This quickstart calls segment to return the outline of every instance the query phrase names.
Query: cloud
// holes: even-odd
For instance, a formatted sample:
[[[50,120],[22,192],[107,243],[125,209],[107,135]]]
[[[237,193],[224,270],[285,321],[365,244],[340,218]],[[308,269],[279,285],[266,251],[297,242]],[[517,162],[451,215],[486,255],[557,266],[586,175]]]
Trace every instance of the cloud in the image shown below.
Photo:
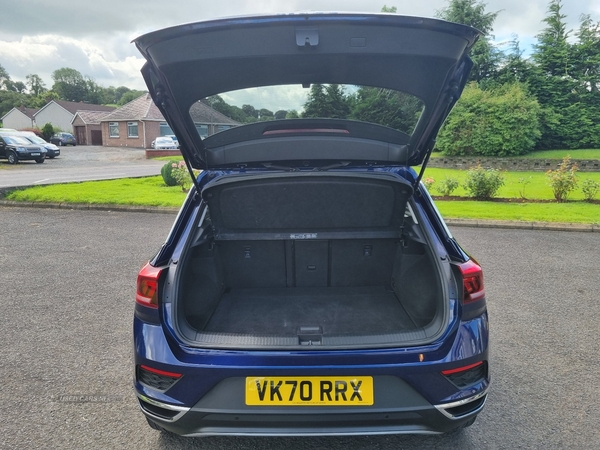
[[[142,34],[175,25],[229,16],[304,11],[338,11],[379,12],[383,5],[396,6],[399,14],[431,17],[448,5],[447,0],[429,0],[425,2],[410,0],[383,0],[377,3],[370,0],[231,0],[225,2],[209,2],[194,0],[107,0],[83,3],[79,0],[2,0],[3,11],[10,11],[10,16],[0,17],[0,62],[14,80],[25,81],[26,74],[35,73],[42,77],[48,87],[52,85],[51,73],[62,67],[71,67],[92,78],[105,87],[122,85],[143,90],[145,86],[139,70],[144,62],[130,40]],[[500,11],[494,26],[495,41],[508,41],[515,33],[522,44],[522,49],[529,52],[537,34],[544,28],[543,20],[547,13],[549,0],[482,0],[489,12]],[[573,37],[579,25],[579,16],[583,13],[591,14],[594,20],[600,20],[600,2],[596,0],[563,0],[563,12],[567,17],[568,28],[573,29]]]
[[[78,70],[81,74],[92,78],[99,84],[106,87],[110,85],[126,85],[131,88],[138,89],[146,89],[139,71],[143,64],[143,57],[135,55],[136,49],[129,43],[130,52],[121,52],[107,51],[107,47],[95,44],[89,41],[69,37],[53,35],[42,35],[38,36],[26,36],[17,41],[0,41],[0,57],[5,68],[13,80],[25,80],[26,75],[33,73],[38,74],[44,81],[49,89],[53,83],[51,75],[56,70],[63,67],[68,67]]]

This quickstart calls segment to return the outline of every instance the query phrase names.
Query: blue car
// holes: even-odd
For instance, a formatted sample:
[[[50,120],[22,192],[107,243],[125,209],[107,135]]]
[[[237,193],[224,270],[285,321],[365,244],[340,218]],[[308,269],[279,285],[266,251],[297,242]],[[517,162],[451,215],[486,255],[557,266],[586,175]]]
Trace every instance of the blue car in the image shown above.
[[[76,146],[77,144],[75,137],[71,133],[63,132],[59,132],[50,137],[50,143],[56,145],[60,146],[64,146],[69,145]]]
[[[440,126],[460,97],[472,65],[468,53],[480,34],[474,28],[438,20],[382,14],[295,14],[225,19],[175,27],[143,35],[134,41],[147,62],[141,70],[152,97],[177,137],[193,183],[165,243],[138,274],[133,330],[135,375],[134,386],[141,410],[152,428],[185,436],[222,435],[337,435],[451,432],[471,425],[484,407],[489,386],[488,321],[482,269],[455,241],[421,181]]]

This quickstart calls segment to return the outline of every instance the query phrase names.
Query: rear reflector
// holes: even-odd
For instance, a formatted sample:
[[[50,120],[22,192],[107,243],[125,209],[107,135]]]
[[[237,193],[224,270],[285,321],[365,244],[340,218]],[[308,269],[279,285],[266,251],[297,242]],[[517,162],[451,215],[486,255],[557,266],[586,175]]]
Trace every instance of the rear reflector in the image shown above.
[[[453,369],[444,370],[443,369],[442,374],[446,376],[462,372],[467,371],[476,367],[483,364],[483,360],[478,362],[465,366]]]
[[[479,361],[476,363],[457,368],[445,370],[441,372],[447,379],[460,389],[476,384],[484,380],[487,376],[487,362]]]
[[[137,282],[136,302],[144,306],[154,308],[158,308],[158,280],[161,273],[161,269],[153,267],[148,262],[140,271],[138,275]]]
[[[182,374],[178,373],[165,371],[147,366],[145,365],[140,365],[140,368],[146,371],[151,372],[155,374],[167,377],[178,378],[182,376]]]
[[[148,365],[139,365],[137,368],[137,379],[140,383],[152,388],[163,392],[169,389],[183,374],[166,371],[147,366]]]
[[[483,273],[481,267],[471,259],[464,263],[458,265],[463,277],[463,304],[474,302],[485,298],[485,294],[483,280]]]

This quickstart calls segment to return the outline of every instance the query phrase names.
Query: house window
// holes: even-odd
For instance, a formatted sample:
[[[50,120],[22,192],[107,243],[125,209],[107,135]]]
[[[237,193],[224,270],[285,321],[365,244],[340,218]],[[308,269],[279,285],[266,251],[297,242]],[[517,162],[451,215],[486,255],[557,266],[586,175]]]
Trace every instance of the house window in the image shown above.
[[[199,135],[202,139],[208,137],[208,125],[204,125],[196,124],[196,128]]]
[[[138,123],[136,122],[127,122],[128,138],[138,138]]]
[[[217,132],[220,132],[225,131],[231,128],[231,126],[225,125],[219,125],[217,128]]]
[[[160,123],[159,128],[160,137],[161,136],[165,136],[174,135],[173,131],[167,123]]]
[[[118,122],[109,122],[109,137],[112,138],[118,138],[119,136],[119,129]]]

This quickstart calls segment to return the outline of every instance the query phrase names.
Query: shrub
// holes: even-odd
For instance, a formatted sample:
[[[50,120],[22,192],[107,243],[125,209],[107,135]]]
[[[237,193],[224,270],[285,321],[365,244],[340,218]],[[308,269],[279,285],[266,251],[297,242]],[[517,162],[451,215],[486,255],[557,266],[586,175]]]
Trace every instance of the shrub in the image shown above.
[[[437,190],[441,195],[446,196],[450,196],[454,190],[458,188],[460,184],[458,180],[454,178],[447,177],[440,181]]]
[[[428,177],[423,180],[423,183],[426,187],[428,191],[431,190],[432,187],[435,182],[436,181],[432,178]]]
[[[577,185],[577,178],[575,174],[577,170],[577,165],[571,162],[571,157],[567,154],[556,170],[548,170],[546,173],[550,181],[549,182],[554,194],[555,199],[559,202],[565,201],[571,191],[575,189]]]
[[[161,169],[161,174],[165,184],[168,186],[174,186],[178,185],[178,181],[173,174],[173,164],[177,168],[178,162],[176,161],[170,161],[164,165]]]
[[[36,128],[22,128],[24,129],[20,129],[20,131],[26,131],[35,133],[38,137],[42,138],[44,137],[42,132],[40,129]]]
[[[531,178],[533,177],[529,176],[531,177],[525,178],[523,177],[518,179],[519,187],[519,195],[521,199],[526,199],[526,195],[525,193],[527,185],[531,184]]]
[[[171,175],[175,178],[177,185],[181,186],[183,191],[187,191],[192,180],[190,174],[184,161],[177,162],[172,163]]]
[[[600,189],[600,183],[591,179],[585,179],[582,184],[582,191],[584,195],[584,199],[589,202],[591,202],[597,194]]]
[[[531,152],[541,135],[540,117],[541,109],[537,100],[527,92],[526,88],[521,83],[510,83],[494,89],[481,90],[475,82],[467,86],[439,134],[436,147],[448,156],[515,156]]]
[[[51,123],[46,123],[43,127],[41,131],[44,139],[47,141],[55,134],[55,130]]]
[[[479,165],[477,167],[469,169],[467,172],[464,187],[471,197],[478,199],[490,199],[494,197],[499,189],[504,185],[504,180],[502,175],[498,169],[485,169]]]

